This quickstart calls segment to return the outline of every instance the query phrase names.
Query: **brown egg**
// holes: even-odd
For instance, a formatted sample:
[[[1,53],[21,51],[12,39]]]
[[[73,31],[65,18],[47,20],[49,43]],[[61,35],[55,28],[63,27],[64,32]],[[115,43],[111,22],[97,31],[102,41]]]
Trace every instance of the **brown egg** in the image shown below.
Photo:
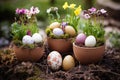
[[[65,57],[63,61],[63,66],[62,64],[63,69],[67,71],[68,70],[69,70],[75,66],[75,62],[74,58],[70,55],[69,55],[65,56]]]
[[[50,24],[49,28],[51,29],[58,28],[60,27],[60,23],[58,22],[52,22],[54,23]]]
[[[71,26],[66,26],[65,29],[65,33],[69,34],[71,36],[75,36],[76,34],[76,33],[75,29]]]

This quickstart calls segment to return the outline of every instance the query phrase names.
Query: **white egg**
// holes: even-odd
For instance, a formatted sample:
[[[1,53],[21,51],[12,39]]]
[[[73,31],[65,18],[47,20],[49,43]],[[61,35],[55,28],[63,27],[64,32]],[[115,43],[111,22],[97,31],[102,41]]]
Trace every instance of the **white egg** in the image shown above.
[[[34,33],[32,36],[33,39],[35,43],[39,43],[43,41],[42,36],[38,33]]]
[[[62,63],[62,57],[60,53],[56,51],[53,51],[48,55],[47,60],[48,66],[53,70],[57,70],[61,67]]]
[[[25,44],[33,44],[34,42],[34,41],[31,36],[27,35],[25,35],[22,39],[22,43]]]
[[[56,36],[60,36],[64,34],[63,30],[59,28],[54,28],[53,30],[53,34]]]
[[[90,47],[94,47],[96,44],[96,38],[93,36],[91,35],[87,37],[85,41],[85,46]]]

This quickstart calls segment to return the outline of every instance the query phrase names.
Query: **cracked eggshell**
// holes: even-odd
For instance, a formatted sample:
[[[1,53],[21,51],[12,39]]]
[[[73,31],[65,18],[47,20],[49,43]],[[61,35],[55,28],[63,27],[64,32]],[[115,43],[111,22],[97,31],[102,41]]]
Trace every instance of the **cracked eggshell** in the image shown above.
[[[34,41],[31,36],[27,35],[25,35],[22,39],[22,43],[25,44],[33,44],[34,42]]]
[[[87,37],[85,41],[85,46],[90,47],[94,47],[96,44],[96,38],[92,35],[91,35]]]
[[[71,26],[65,26],[65,33],[69,34],[71,36],[75,36],[76,34],[76,33],[75,29]]]
[[[33,39],[35,43],[39,43],[43,41],[43,40],[42,36],[38,33],[34,33],[32,36]]]
[[[60,53],[56,51],[52,51],[52,53],[51,51],[47,58],[47,62],[49,67],[53,70],[57,70],[61,67],[62,63],[62,57]]]
[[[58,22],[55,22],[51,23],[49,27],[50,29],[59,28],[60,27],[60,23]]]
[[[63,69],[67,71],[68,70],[72,69],[75,65],[75,61],[73,57],[70,55],[69,55],[65,56],[65,58],[63,60],[63,66],[62,64]]]
[[[60,36],[64,34],[63,30],[60,28],[54,28],[53,30],[53,34],[56,36]]]

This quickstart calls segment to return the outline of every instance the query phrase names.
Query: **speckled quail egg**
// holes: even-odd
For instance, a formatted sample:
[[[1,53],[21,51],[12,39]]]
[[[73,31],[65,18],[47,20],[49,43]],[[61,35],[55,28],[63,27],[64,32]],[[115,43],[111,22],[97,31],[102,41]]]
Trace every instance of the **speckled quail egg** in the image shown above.
[[[76,34],[76,33],[75,29],[71,26],[65,26],[65,33],[69,34],[71,36],[75,36]]]
[[[87,36],[83,33],[81,33],[77,35],[76,39],[76,43],[80,44],[80,43],[84,44],[86,37]]]
[[[60,53],[56,51],[52,51],[52,53],[51,51],[47,58],[47,62],[49,67],[53,70],[57,70],[61,67],[62,63],[62,57]]]
[[[43,41],[43,40],[42,36],[38,33],[34,33],[32,36],[33,39],[35,43],[39,43]]]
[[[91,35],[87,37],[85,41],[85,46],[90,47],[94,47],[96,44],[96,38],[92,35]]]
[[[25,44],[33,44],[34,42],[34,41],[31,36],[27,35],[25,35],[22,39],[22,43]]]
[[[58,22],[55,22],[51,23],[49,27],[50,29],[59,28],[60,27],[60,23]]]
[[[60,28],[54,28],[53,30],[53,34],[56,36],[60,36],[64,34],[63,30]]]
[[[64,70],[69,70],[75,66],[75,62],[74,58],[70,55],[69,55],[65,56],[65,58],[63,60],[63,65],[62,65]]]

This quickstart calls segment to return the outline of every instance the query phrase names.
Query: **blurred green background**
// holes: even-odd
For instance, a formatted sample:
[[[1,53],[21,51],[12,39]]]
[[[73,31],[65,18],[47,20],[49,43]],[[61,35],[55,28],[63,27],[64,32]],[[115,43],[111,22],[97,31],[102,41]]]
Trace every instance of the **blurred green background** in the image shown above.
[[[70,3],[74,3],[78,5],[81,5],[82,7],[82,9],[86,9],[91,7],[95,4],[95,0],[4,0],[0,0],[0,47],[5,45],[9,44],[9,41],[11,41],[10,33],[10,29],[11,25],[14,21],[15,16],[15,12],[16,8],[28,8],[28,9],[32,6],[39,7],[40,11],[41,12],[37,15],[38,23],[40,28],[45,29],[48,24],[49,20],[48,22],[47,12],[46,14],[46,9],[47,9],[53,6],[54,8],[55,6],[59,8],[59,12],[61,15],[65,15],[66,13],[63,11],[62,6],[66,1],[70,4]]]

